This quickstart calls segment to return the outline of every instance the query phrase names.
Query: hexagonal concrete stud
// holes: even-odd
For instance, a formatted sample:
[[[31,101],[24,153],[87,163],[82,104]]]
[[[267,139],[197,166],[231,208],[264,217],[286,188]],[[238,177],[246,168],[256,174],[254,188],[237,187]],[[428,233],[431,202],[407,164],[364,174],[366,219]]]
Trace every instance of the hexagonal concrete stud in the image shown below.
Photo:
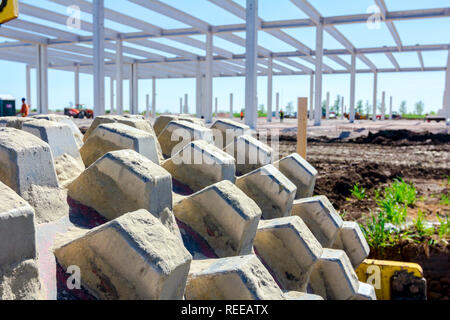
[[[313,167],[304,159],[297,153],[294,153],[274,163],[274,166],[278,168],[287,178],[297,186],[297,191],[295,199],[310,197],[313,195],[317,174],[317,170]]]
[[[34,217],[35,214],[33,209],[29,204],[10,188],[0,181],[0,268],[6,266],[13,265],[28,259],[34,259],[36,256],[36,247]]]
[[[374,287],[371,285],[363,282],[359,282],[359,288],[357,294],[350,298],[350,300],[377,300],[377,299]]]
[[[144,299],[167,300],[182,299],[192,258],[179,239],[173,235],[151,214],[145,210],[140,210],[128,213],[101,226],[92,229],[80,237],[55,249],[54,253],[59,264],[65,269],[72,265],[80,267],[82,285],[95,296],[100,299],[108,299],[117,300],[122,299],[131,300]]]
[[[272,165],[269,164],[236,179],[236,184],[244,193],[255,201],[262,211],[262,219],[272,219],[291,215],[292,206],[296,192],[296,186],[290,181],[279,171]]]
[[[351,221],[344,221],[342,226],[339,231],[338,235],[334,243],[333,248],[338,249],[344,250],[347,254],[352,264],[355,269],[369,256],[370,250],[369,246],[357,222]]]
[[[223,180],[227,180],[234,183],[235,179],[235,162],[233,158],[222,150],[207,142],[202,140],[197,140],[185,146],[182,150],[166,161],[162,165],[172,176],[172,178],[183,184],[195,192],[200,190],[210,185]]]
[[[77,125],[73,122],[69,116],[52,114],[38,114],[40,115],[35,115],[31,117],[37,119],[42,119],[46,120],[53,121],[69,125],[70,129],[71,129],[78,147],[79,149],[83,144],[83,135]]]
[[[324,300],[321,296],[313,294],[303,292],[295,291],[287,291],[283,293],[286,300]]]
[[[204,122],[200,119],[194,118],[194,117],[179,115],[161,115],[156,118],[156,119],[153,126],[155,132],[158,137],[161,132],[162,132],[169,122],[176,120],[184,120],[202,126],[204,126]]]
[[[51,121],[43,119],[35,119],[35,120],[24,123],[22,130],[30,133],[48,143],[52,152],[59,181],[61,186],[65,186],[78,176],[85,168],[84,164],[79,151],[75,138],[72,131],[68,125],[60,122]]]
[[[37,223],[49,222],[55,220],[68,213],[68,208],[65,191],[60,189],[55,169],[54,160],[49,144],[30,133],[12,128],[0,128],[0,180],[16,192],[35,209],[36,219]]]
[[[247,196],[233,184],[227,180],[223,180],[208,187],[174,204],[173,210],[177,219],[193,230],[204,239],[218,257],[223,257],[247,254],[251,253],[253,242],[261,215],[261,211],[255,202]]]
[[[7,116],[5,117],[0,117],[0,127],[8,127],[17,129],[21,130],[24,123],[35,119],[28,117],[19,117],[11,116]]]
[[[260,221],[254,242],[255,253],[261,258],[265,266],[269,269],[279,285],[285,290],[293,290],[306,292],[309,276],[313,266],[320,257],[323,251],[322,247],[303,221],[298,216],[292,216],[268,220]]]
[[[212,143],[213,141],[213,137],[212,130],[190,122],[182,120],[177,120],[175,121],[170,121],[167,125],[159,135],[158,139],[160,143],[164,157],[169,158],[176,154],[184,147],[191,142],[198,140],[203,140]]]
[[[324,196],[315,196],[315,197],[299,199],[293,202],[292,211],[292,215],[296,215],[302,218],[319,242],[324,248],[332,248],[339,231],[343,224],[341,217],[337,213],[328,199]]]
[[[172,180],[170,174],[164,169],[140,154],[132,150],[120,150],[107,153],[87,169],[68,186],[68,196],[79,203],[95,210],[108,220],[112,220],[126,213],[140,209],[146,209],[162,221],[170,230],[179,235],[179,231],[176,225],[173,215],[170,211],[172,207]]]
[[[212,131],[213,129],[215,139],[214,144],[219,148],[224,149],[224,147],[229,145],[233,143],[236,138],[242,135],[246,134],[250,127],[244,124],[234,121],[226,119],[217,119],[211,127]],[[220,134],[216,134],[215,130]]]
[[[332,249],[324,248],[322,255],[319,260],[314,266],[309,279],[309,286],[314,294],[318,294],[327,300],[345,300],[349,299],[358,293],[359,285],[358,279],[349,259],[344,251]]]
[[[255,255],[247,255],[218,259],[196,260],[192,261],[186,288],[186,300],[284,300],[283,294],[270,274]]]
[[[127,125],[119,123],[111,123],[107,124],[101,124],[93,131],[80,150],[81,155],[86,166],[88,167],[99,158],[108,152],[117,150],[130,149],[135,151],[141,154],[157,164],[159,164],[159,159],[157,149],[156,141],[155,137],[151,134],[142,130],[136,129]]]
[[[273,157],[274,153],[272,148],[249,135],[243,135],[236,138],[233,143],[226,146],[224,150],[235,158],[236,162],[236,175],[243,175],[255,170],[265,165],[273,163]]]

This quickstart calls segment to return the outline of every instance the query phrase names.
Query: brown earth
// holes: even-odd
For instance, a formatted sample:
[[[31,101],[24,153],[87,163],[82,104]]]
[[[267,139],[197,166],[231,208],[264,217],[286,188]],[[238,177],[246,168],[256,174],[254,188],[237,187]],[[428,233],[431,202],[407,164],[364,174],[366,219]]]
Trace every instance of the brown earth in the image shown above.
[[[355,220],[362,223],[377,206],[374,198],[376,189],[381,189],[390,184],[397,177],[403,178],[406,182],[413,183],[417,190],[417,204],[408,210],[408,220],[415,219],[420,208],[428,221],[437,221],[436,214],[443,216],[450,215],[450,206],[439,203],[443,194],[450,195],[450,185],[448,181],[450,174],[450,135],[438,135],[426,133],[401,132],[393,133],[388,132],[372,134],[354,139],[331,139],[324,137],[308,139],[307,159],[318,171],[315,194],[326,195],[345,220]],[[448,242],[444,241],[430,242],[430,236],[415,240],[403,240],[394,247],[384,248],[371,248],[370,258],[414,262],[422,266],[427,283],[427,295],[429,300],[448,300],[450,296],[450,258]],[[281,136],[279,146],[280,158],[296,151],[296,138]],[[367,196],[364,200],[358,200],[349,192],[356,183],[365,188]]]

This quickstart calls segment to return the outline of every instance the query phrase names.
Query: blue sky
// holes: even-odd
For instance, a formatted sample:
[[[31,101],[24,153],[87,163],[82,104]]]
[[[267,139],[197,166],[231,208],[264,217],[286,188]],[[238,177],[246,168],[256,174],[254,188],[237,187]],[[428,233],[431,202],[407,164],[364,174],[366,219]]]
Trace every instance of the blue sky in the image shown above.
[[[425,102],[425,112],[435,111],[442,107],[445,72],[425,72],[421,73],[379,73],[378,92],[381,101],[381,91],[386,91],[387,99],[393,95],[395,111],[402,100],[406,100],[409,111],[419,99]],[[394,22],[404,45],[450,43],[450,18],[439,18]],[[179,112],[179,98],[188,93],[190,110],[195,110],[195,79],[157,80],[157,112]],[[241,19],[221,9],[205,0],[164,0],[162,1],[189,13],[213,25],[243,23]],[[365,24],[338,25],[337,28],[357,47],[374,47],[395,45],[393,39],[385,25],[381,24],[380,29],[369,29]],[[51,109],[62,109],[74,101],[74,78],[72,72],[49,70],[49,104]],[[0,60],[0,93],[11,94],[18,99],[25,95],[25,65]],[[235,111],[244,106],[245,92],[245,78],[214,78],[213,97],[218,97],[220,110],[229,110],[229,93],[234,93]],[[177,21],[139,7],[125,0],[104,0],[107,7],[123,12],[164,28],[182,28],[187,26]],[[311,4],[324,16],[364,13],[374,4],[373,0],[310,0]],[[274,76],[274,102],[275,92],[279,92],[282,107],[299,96],[309,96],[309,76]],[[265,20],[298,19],[307,17],[288,0],[259,0],[259,16]],[[343,95],[347,105],[349,100],[350,76],[346,75],[325,75],[323,82],[323,99],[329,90],[332,102],[337,94]],[[449,0],[385,0],[389,11],[412,9],[448,7]],[[356,100],[360,100],[372,102],[373,74],[358,74],[356,79]],[[80,77],[80,102],[90,107],[93,103],[92,76],[83,74]],[[312,48],[315,48],[315,30],[312,28],[284,29],[284,31]],[[263,32],[259,32],[259,44],[273,51],[294,51],[292,47]],[[447,52],[423,52],[425,66],[445,66],[447,59]],[[416,53],[393,53],[401,67],[420,67]],[[145,94],[151,94],[151,80],[139,80],[139,109],[145,111]],[[22,2],[65,13],[65,7],[46,0],[23,0]],[[266,105],[267,93],[267,77],[258,77],[258,102]],[[236,53],[244,53],[244,48],[215,37],[214,44]],[[382,54],[366,55],[380,68],[392,66],[387,57]],[[203,55],[203,51],[165,39],[155,39],[162,43],[174,45],[179,48]],[[323,46],[328,49],[342,48],[341,44],[325,33]],[[106,26],[121,32],[133,32],[138,30],[131,28],[124,28],[113,22],[106,21]],[[109,78],[105,80],[106,94],[106,107],[108,110],[110,101]],[[32,106],[36,100],[35,74],[32,70]],[[124,107],[128,109],[128,80],[124,84]],[[343,68],[325,57],[324,62],[336,69]],[[82,20],[92,22],[92,17],[88,14],[82,14]],[[43,21],[23,15],[23,19],[35,22]],[[364,64],[357,59],[357,67],[367,68]],[[246,0],[234,0],[244,6]],[[204,41],[205,36],[198,36],[194,38]],[[345,60],[350,62],[350,56],[341,56]],[[47,22],[49,26],[55,27],[57,25]],[[305,66],[310,64],[299,59]],[[163,54],[156,50],[149,50],[156,53]],[[0,42],[8,40],[0,37]],[[79,31],[82,36],[87,32]],[[237,34],[245,37],[244,33]]]

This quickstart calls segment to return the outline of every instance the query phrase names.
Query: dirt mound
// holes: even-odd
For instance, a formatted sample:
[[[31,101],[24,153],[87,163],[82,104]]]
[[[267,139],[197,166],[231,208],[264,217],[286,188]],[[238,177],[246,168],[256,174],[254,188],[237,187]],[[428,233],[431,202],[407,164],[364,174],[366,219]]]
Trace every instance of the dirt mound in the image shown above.
[[[434,145],[445,144],[450,142],[450,135],[445,133],[416,132],[408,130],[382,130],[375,133],[369,132],[368,137],[360,137],[353,139],[348,140],[348,142],[367,144],[368,143],[372,144],[385,145],[410,146],[408,145],[428,145],[432,144]]]

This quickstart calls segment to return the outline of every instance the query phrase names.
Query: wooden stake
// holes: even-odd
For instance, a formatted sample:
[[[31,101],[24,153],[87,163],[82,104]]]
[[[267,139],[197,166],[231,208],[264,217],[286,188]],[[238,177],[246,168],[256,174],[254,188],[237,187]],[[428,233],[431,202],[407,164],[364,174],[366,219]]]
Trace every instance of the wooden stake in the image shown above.
[[[308,98],[298,98],[298,108],[297,117],[298,121],[297,140],[297,153],[306,160],[307,133],[307,112]]]

